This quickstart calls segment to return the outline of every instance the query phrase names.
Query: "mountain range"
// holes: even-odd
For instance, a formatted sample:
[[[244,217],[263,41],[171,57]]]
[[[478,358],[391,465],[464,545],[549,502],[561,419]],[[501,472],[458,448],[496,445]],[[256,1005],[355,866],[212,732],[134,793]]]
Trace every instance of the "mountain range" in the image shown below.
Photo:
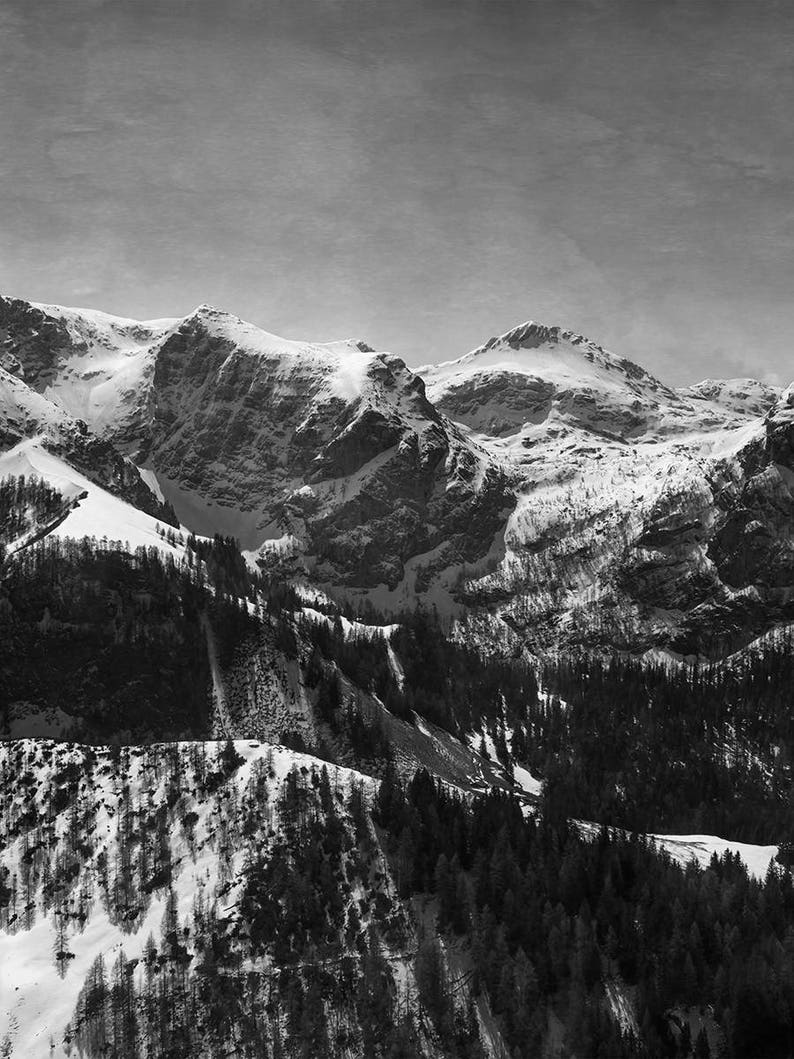
[[[39,474],[82,476],[155,518],[164,503],[192,533],[235,536],[251,562],[298,576],[341,599],[363,601],[393,613],[419,599],[460,621],[473,614],[486,619],[497,639],[512,632],[532,651],[562,644],[719,658],[791,619],[794,409],[793,392],[743,378],[672,389],[636,365],[569,331],[526,323],[451,362],[410,370],[400,358],[351,340],[320,345],[281,339],[205,305],[184,318],[141,322],[3,298],[0,302],[2,473],[42,463],[44,450],[69,466]],[[115,516],[94,521],[94,534],[124,540]],[[79,503],[61,533],[83,517]]]

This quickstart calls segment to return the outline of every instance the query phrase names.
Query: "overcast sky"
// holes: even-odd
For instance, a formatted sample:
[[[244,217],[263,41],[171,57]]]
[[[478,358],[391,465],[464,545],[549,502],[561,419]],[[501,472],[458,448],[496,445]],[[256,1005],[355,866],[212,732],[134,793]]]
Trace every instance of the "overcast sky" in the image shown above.
[[[402,354],[411,363],[454,357],[528,317],[581,331],[677,384],[708,376],[755,375],[788,384],[794,376],[794,62],[794,5],[763,0],[608,0],[517,0],[19,0],[0,0],[0,291],[34,300],[90,306],[133,317],[179,316],[208,301],[285,336],[323,340],[352,336]]]

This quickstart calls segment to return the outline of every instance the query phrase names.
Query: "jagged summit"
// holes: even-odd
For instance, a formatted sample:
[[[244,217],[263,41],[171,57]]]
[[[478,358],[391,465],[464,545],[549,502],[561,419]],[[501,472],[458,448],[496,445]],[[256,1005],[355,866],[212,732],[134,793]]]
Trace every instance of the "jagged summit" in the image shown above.
[[[640,365],[611,353],[598,343],[574,331],[529,320],[500,335],[492,338],[461,357],[434,365],[427,365],[417,370],[422,374],[436,374],[440,377],[447,377],[463,371],[505,371],[526,374],[535,374],[585,383],[591,378],[610,373],[620,374],[633,387],[647,386],[656,392],[673,395],[673,391]]]
[[[739,415],[761,416],[767,413],[775,404],[781,393],[780,387],[749,378],[733,378],[722,380],[707,379],[686,388],[681,388],[677,391],[685,400],[702,402],[707,401]]]
[[[350,338],[326,342],[315,342],[285,338],[247,321],[232,313],[204,302],[177,323],[178,329],[190,327],[197,323],[216,335],[225,338],[246,352],[262,354],[282,353],[286,355],[307,356],[317,351],[343,355],[347,353],[376,352],[364,343]]]
[[[502,437],[515,434],[529,426],[559,424],[626,439],[643,436],[650,431],[669,432],[683,430],[694,411],[692,403],[632,361],[612,354],[593,341],[570,330],[528,321],[481,345],[458,359],[418,369],[425,379],[429,399],[455,420],[464,423],[476,432]]]
[[[309,359],[325,355],[336,360],[349,356],[355,357],[359,354],[376,354],[376,350],[364,341],[349,337],[324,342],[309,340],[287,338],[244,319],[233,313],[208,303],[203,303],[184,317],[174,322],[176,331],[198,324],[214,335],[227,340],[244,353],[267,356],[272,354]],[[389,356],[380,352],[378,356]]]
[[[17,298],[0,296],[0,337],[6,357],[14,350],[21,331],[26,333],[28,338],[44,335],[50,339],[60,338],[62,344],[70,345],[76,355],[90,356],[99,347],[129,355],[155,342],[167,339],[173,332],[199,325],[251,352],[269,352],[276,349],[297,355],[320,349],[335,352],[376,352],[365,341],[349,338],[326,342],[315,342],[284,338],[211,303],[202,303],[184,316],[140,320],[116,315],[94,309],[24,301]]]
[[[476,354],[487,350],[500,343],[505,343],[515,348],[533,348],[547,343],[552,344],[562,341],[569,341],[574,345],[585,345],[604,353],[603,347],[599,345],[587,337],[558,325],[547,325],[531,319],[517,325],[501,335],[493,337],[471,353]]]
[[[205,302],[198,305],[193,311],[194,312],[188,314],[188,317],[201,315],[210,316],[226,316],[231,315],[226,311],[210,303]]]

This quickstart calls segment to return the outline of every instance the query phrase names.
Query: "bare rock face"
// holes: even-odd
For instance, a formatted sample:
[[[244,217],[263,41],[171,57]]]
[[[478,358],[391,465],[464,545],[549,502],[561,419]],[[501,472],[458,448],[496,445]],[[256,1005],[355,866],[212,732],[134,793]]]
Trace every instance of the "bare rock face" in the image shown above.
[[[711,543],[711,555],[723,581],[735,589],[755,588],[772,600],[776,594],[787,594],[794,589],[794,418],[788,395],[784,395],[768,414],[759,433],[737,456],[741,477],[716,495],[716,503],[724,511],[719,530]]]
[[[0,366],[10,373],[16,375],[38,392],[42,392],[57,373],[62,351],[73,352],[74,345],[63,322],[46,314],[41,308],[19,299],[0,298]]]
[[[443,400],[444,411],[451,418],[472,428],[495,437],[509,436],[517,432],[526,423],[541,423],[549,417],[552,409],[552,399],[556,393],[554,385],[540,378],[504,371],[495,371],[482,378],[476,377],[462,380],[459,385],[448,391]]]
[[[326,347],[286,347],[273,341],[264,349],[232,322],[200,314],[180,327],[159,350],[154,376],[155,414],[141,448],[158,473],[216,504],[251,515],[245,544],[255,548],[265,536],[298,535],[322,577],[348,585],[371,587],[382,582],[392,589],[402,579],[406,560],[442,545],[453,555],[470,556],[488,548],[508,499],[505,476],[495,469],[479,470],[482,459],[474,454],[458,431],[427,402],[422,381],[398,358],[349,343]],[[468,535],[475,512],[482,519],[482,531]],[[488,480],[486,503],[480,495],[480,478]]]

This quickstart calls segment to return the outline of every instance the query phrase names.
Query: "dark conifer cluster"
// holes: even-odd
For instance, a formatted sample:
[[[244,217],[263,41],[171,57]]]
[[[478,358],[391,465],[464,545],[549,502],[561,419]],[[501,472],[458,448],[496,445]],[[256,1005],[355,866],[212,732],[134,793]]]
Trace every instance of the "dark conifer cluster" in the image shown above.
[[[402,898],[432,895],[440,931],[464,953],[474,994],[485,994],[515,1057],[540,1056],[554,1036],[554,1025],[564,1025],[563,1054],[592,1059],[649,1056],[784,1057],[794,1048],[794,884],[790,872],[773,863],[763,884],[751,878],[738,856],[714,857],[708,869],[678,866],[643,837],[602,829],[588,842],[548,798],[538,819],[526,817],[514,799],[498,792],[468,802],[420,771],[405,788],[391,772],[380,786],[375,819],[388,831],[390,860]],[[635,1013],[624,1025],[615,1015],[616,997],[628,998],[627,1010]],[[448,992],[452,985],[439,967],[434,991]]]
[[[743,841],[765,844],[794,840],[791,806],[794,795],[794,715],[791,709],[791,689],[794,684],[794,656],[790,640],[784,637],[739,662],[692,667],[652,665],[621,657],[605,660],[590,657],[547,662],[540,678],[551,695],[528,707],[526,756],[553,789],[556,804],[569,815],[648,832],[717,834]]]
[[[257,621],[238,599],[207,591],[201,577],[154,548],[129,551],[119,542],[47,538],[22,550],[0,568],[0,636],[4,647],[0,672],[0,708],[4,717],[9,703],[27,701],[67,710],[79,735],[96,740],[138,742],[184,734],[207,736],[210,710],[210,677],[205,620],[209,620],[216,634],[222,661],[228,661],[239,643],[256,631]]]
[[[61,494],[41,478],[23,476],[10,476],[0,479],[0,562],[2,561],[4,545],[40,528],[50,527],[66,515],[72,506]]]
[[[472,647],[448,638],[436,616],[420,609],[402,615],[387,639],[375,625],[360,635],[345,633],[339,613],[326,623],[303,621],[300,628],[316,645],[323,658],[333,661],[356,687],[375,692],[394,715],[410,721],[414,712],[452,733],[459,735],[479,728],[483,720],[503,719],[510,723],[521,724],[528,708],[536,701],[537,687],[534,670],[524,659],[503,659],[486,655]],[[389,644],[399,658],[402,673],[399,680],[389,659]]]

